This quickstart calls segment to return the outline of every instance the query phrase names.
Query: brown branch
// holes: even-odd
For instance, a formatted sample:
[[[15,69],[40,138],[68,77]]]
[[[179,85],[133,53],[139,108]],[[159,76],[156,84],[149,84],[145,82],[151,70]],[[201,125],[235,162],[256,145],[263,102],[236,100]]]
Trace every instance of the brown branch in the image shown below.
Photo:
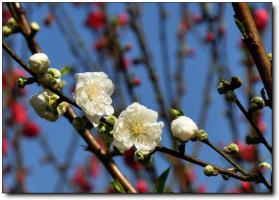
[[[35,41],[34,36],[30,33],[32,32],[26,16],[25,12],[22,8],[19,3],[8,3],[11,13],[15,14],[17,16],[12,16],[16,19],[17,19],[18,24],[22,33],[25,38],[28,45],[28,46],[32,52],[39,52],[41,51],[39,46],[37,42]]]
[[[161,152],[166,154],[171,155],[175,157],[183,160],[188,161],[197,165],[204,167],[208,165],[211,165],[221,174],[229,176],[239,180],[252,182],[263,183],[271,192],[272,190],[272,186],[266,181],[264,177],[257,174],[245,175],[240,175],[231,171],[220,167],[210,163],[205,162],[200,160],[178,152],[167,148],[165,147],[158,147],[160,146],[156,147],[155,151]]]
[[[241,22],[244,27],[245,32],[243,41],[247,46],[249,50],[251,55],[253,58],[263,83],[268,95],[269,99],[271,103],[271,109],[272,107],[272,70],[271,63],[267,55],[262,41],[257,29],[248,5],[247,3],[232,3],[233,8],[236,15],[236,18]]]

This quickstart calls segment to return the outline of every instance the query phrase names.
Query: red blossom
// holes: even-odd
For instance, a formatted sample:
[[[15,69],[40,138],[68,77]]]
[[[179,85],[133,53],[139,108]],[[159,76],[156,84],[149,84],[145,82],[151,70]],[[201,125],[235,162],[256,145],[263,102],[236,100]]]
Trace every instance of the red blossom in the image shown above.
[[[196,177],[195,171],[191,168],[185,168],[184,171],[183,175],[185,179],[185,180],[187,183],[191,183],[191,182],[195,181]]]
[[[44,22],[44,24],[47,26],[51,26],[53,23],[55,19],[54,15],[50,13],[45,17]]]
[[[253,190],[251,183],[249,182],[242,181],[241,183],[241,187],[240,188],[243,193],[247,193],[252,192],[252,188]]]
[[[101,11],[99,10],[95,10],[97,11],[94,11],[88,14],[86,21],[86,25],[94,30],[99,30],[103,28],[105,24],[105,14]]]
[[[204,184],[200,184],[197,189],[198,193],[206,193],[206,185]]]
[[[194,23],[197,24],[201,23],[203,21],[203,17],[202,16],[198,14],[194,14],[192,17]]]
[[[86,178],[84,168],[82,166],[78,166],[74,174],[73,183],[77,186],[79,187],[82,192],[90,192],[91,190],[91,186],[87,179]]]
[[[100,164],[97,157],[96,156],[92,156],[91,158],[90,156],[89,165],[89,171],[91,175],[93,178],[97,178],[100,173]]]
[[[118,20],[118,24],[121,26],[126,26],[128,24],[129,20],[129,16],[125,13],[120,13],[117,18]]]
[[[269,20],[269,14],[267,10],[262,8],[260,9],[256,9],[254,13],[254,17],[255,23],[259,31],[263,31],[265,30]]]
[[[2,152],[4,157],[7,153],[8,151],[8,141],[6,137],[4,135],[2,138]]]
[[[148,185],[146,181],[142,179],[138,179],[140,180],[137,180],[136,185],[136,190],[140,193],[144,193],[148,192]]]
[[[40,127],[35,123],[30,121],[26,121],[23,126],[23,130],[22,132],[24,136],[29,138],[33,138],[39,135],[40,131]]]
[[[239,150],[239,154],[240,158],[246,161],[250,162],[254,160],[255,160],[256,156],[256,147],[253,145],[248,145],[241,142],[236,142],[237,146],[238,144]]]
[[[2,17],[2,23],[4,24],[8,23],[7,22],[12,16],[9,10],[3,9],[2,14],[3,19]]]
[[[132,82],[134,84],[132,85],[139,86],[141,85],[141,80],[138,78],[134,78]]]
[[[3,89],[4,89],[8,87],[13,89],[14,88],[15,88],[17,81],[18,78],[20,77],[24,77],[26,74],[24,70],[20,68],[15,68],[17,69],[12,69],[14,70],[9,69],[3,72],[3,81],[2,79],[3,86],[2,84]]]
[[[142,165],[134,160],[134,156],[135,150],[134,148],[130,148],[130,149],[124,152],[124,160],[127,166],[128,166],[137,172],[141,169],[142,169]]]
[[[11,117],[13,122],[17,124],[24,124],[27,120],[27,111],[25,106],[20,103],[18,103],[14,101],[13,101],[9,104],[11,111]]]
[[[215,40],[215,34],[212,32],[207,32],[206,34],[205,41],[207,42],[211,42]]]
[[[255,117],[255,121],[258,127],[261,132],[261,133],[265,133],[267,129],[267,124],[265,122],[263,118],[263,116],[262,112],[257,112]]]
[[[105,36],[101,37],[95,42],[94,46],[95,50],[99,51],[103,49],[103,47],[104,49],[107,44],[108,44],[108,40],[107,37],[103,37]]]

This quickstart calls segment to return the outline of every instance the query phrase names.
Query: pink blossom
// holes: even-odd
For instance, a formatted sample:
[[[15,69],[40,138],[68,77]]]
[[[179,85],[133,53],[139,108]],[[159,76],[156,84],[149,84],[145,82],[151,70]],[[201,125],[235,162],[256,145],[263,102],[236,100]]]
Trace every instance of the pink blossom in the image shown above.
[[[269,20],[269,15],[267,10],[262,8],[260,9],[256,9],[254,13],[254,17],[255,23],[259,31],[263,31],[265,30]]]
[[[40,127],[35,123],[30,121],[26,121],[23,126],[23,130],[22,132],[24,136],[29,138],[33,138],[39,135],[40,131]]]

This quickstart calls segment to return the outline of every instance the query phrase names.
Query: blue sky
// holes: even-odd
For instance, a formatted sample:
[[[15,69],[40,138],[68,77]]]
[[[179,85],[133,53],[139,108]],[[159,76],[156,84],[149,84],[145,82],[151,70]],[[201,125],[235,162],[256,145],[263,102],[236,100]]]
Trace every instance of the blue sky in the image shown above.
[[[203,43],[194,33],[190,32],[185,39],[189,47],[195,48],[195,56],[191,58],[186,58],[184,74],[186,85],[186,91],[182,106],[185,114],[197,122],[201,112],[201,106],[206,75],[210,60],[210,46]],[[50,59],[52,67],[60,68],[65,65],[79,65],[78,72],[85,72],[71,53],[64,37],[59,30],[56,24],[50,27],[44,27],[43,20],[49,11],[49,7],[43,4],[35,6],[29,20],[38,22],[41,26],[41,30],[36,37],[43,51]],[[41,165],[39,161],[43,154],[38,141],[25,139],[23,142],[24,164],[32,169],[32,174],[27,177],[27,187],[30,192],[52,192],[59,175],[52,165]],[[233,10],[230,4],[225,4],[225,11],[224,22],[227,29],[227,46],[221,50],[227,52],[227,62],[232,74],[238,76],[244,80],[244,86],[237,92],[242,102],[246,102],[244,95],[245,81],[245,69],[241,64],[242,54],[238,47],[241,35],[234,23]],[[65,118],[61,118],[55,123],[46,121],[38,117],[29,106],[28,111],[29,116],[42,127],[42,133],[48,140],[52,150],[60,161],[64,159],[65,153],[72,135],[76,134]],[[224,115],[226,107],[222,96],[218,94],[216,88],[211,88],[212,102],[209,109],[205,130],[209,133],[210,140],[216,145],[220,143],[229,144],[232,140],[228,122]],[[159,39],[158,10],[156,3],[142,3],[142,20],[144,32],[150,50],[152,54],[152,62],[160,79],[161,88],[163,88],[163,81],[160,43]],[[165,6],[169,14],[167,25],[167,39],[169,50],[170,65],[172,73],[176,71],[176,58],[175,54],[177,47],[176,33],[180,11],[179,3],[166,3]],[[86,15],[85,9],[81,7],[77,8],[70,4],[63,4],[78,28],[80,36],[84,41],[93,59],[97,60],[95,53],[92,49],[92,45],[96,36],[84,26]],[[142,80],[142,85],[135,90],[142,104],[154,110],[159,110],[144,66],[140,65],[133,69],[134,73]],[[207,177],[203,175],[201,167],[195,167],[198,183],[205,183],[208,192],[215,192],[223,182],[221,176],[213,177]],[[135,42],[135,37],[129,29],[120,32],[122,44],[130,40],[135,48],[127,54],[128,59],[140,56],[140,52]],[[201,153],[199,158],[226,167],[230,166],[215,153],[206,147],[202,147]],[[89,154],[83,150],[84,142],[79,138],[78,147],[75,153],[73,167],[80,163],[84,163]],[[92,181],[96,192],[102,192],[106,183],[112,179],[102,169],[102,173],[96,180]],[[17,36],[15,49],[26,61],[31,54],[23,46],[22,37]],[[270,23],[264,36],[264,41],[267,52],[272,52],[272,23]],[[153,161],[159,174],[170,165],[157,153]],[[122,3],[109,3],[108,8],[110,16],[123,12],[126,6]],[[116,161],[125,175],[135,184],[135,178],[131,170],[124,165],[121,158],[116,158]],[[265,120],[268,125],[266,136],[271,143],[271,125],[272,113],[267,107],[265,113]],[[238,121],[241,139],[244,139],[248,129],[247,123]],[[73,83],[73,78],[68,76],[64,78],[67,82],[65,93],[71,97],[70,87]],[[38,86],[34,85],[28,87],[28,96],[42,90]],[[169,146],[168,133],[164,130],[162,138],[162,145]],[[265,149],[261,147],[262,159],[271,162],[269,154]],[[207,26],[203,24],[197,28],[198,35],[205,35]],[[194,12],[200,12],[197,4],[191,3],[188,8]],[[193,143],[187,144],[186,152],[192,152]],[[232,179],[227,182],[229,187],[235,185],[236,181]],[[256,88],[257,94],[260,95],[260,89],[264,86],[260,83]],[[106,61],[106,67],[112,69],[113,65],[110,61]],[[241,118],[242,114],[236,109],[237,117]],[[265,4],[253,4],[257,7],[261,7]],[[217,84],[217,74],[213,82]],[[64,192],[71,191],[66,186]],[[74,167],[68,172],[72,175]],[[130,104],[129,100],[126,96],[126,102]],[[211,9],[216,9],[216,3]],[[167,183],[172,184],[171,178]],[[174,191],[178,191],[175,186]],[[10,182],[11,178],[6,179]]]

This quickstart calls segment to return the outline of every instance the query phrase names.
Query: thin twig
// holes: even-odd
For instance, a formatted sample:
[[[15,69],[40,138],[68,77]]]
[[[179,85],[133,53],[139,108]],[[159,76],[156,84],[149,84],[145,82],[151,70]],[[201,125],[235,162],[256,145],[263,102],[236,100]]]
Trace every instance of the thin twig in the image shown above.
[[[236,102],[236,104],[247,119],[253,128],[255,129],[256,133],[261,140],[261,141],[266,147],[269,151],[271,154],[272,152],[272,148],[271,146],[264,137],[263,135],[257,126],[250,117],[248,113],[242,105],[238,98],[236,96],[235,104]]]

